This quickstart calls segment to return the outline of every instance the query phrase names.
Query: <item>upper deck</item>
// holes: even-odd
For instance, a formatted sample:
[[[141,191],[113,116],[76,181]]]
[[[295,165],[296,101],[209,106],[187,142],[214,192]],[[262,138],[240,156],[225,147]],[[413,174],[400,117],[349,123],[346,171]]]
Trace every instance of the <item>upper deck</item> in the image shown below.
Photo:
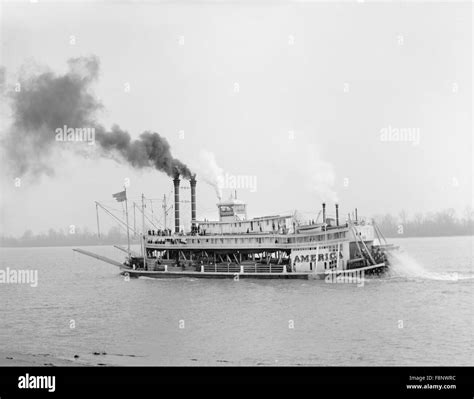
[[[323,204],[323,219],[321,224],[315,220],[311,220],[304,223],[294,214],[275,215],[252,218],[248,219],[246,204],[232,195],[228,200],[219,202],[217,206],[219,211],[219,220],[214,221],[194,219],[192,231],[188,234],[181,230],[172,234],[170,229],[162,231],[149,231],[145,239],[145,247],[151,251],[178,250],[227,250],[234,251],[257,250],[288,250],[302,248],[314,248],[322,245],[353,241],[357,238],[369,241],[373,239],[372,226],[363,226],[356,223],[339,224],[338,211],[338,205],[336,205],[336,218],[326,217],[325,204]]]
[[[146,247],[150,249],[162,250],[171,249],[233,249],[237,250],[252,249],[268,249],[281,250],[312,246],[310,245],[330,244],[348,240],[349,227],[345,226],[340,226],[322,230],[318,230],[302,233],[290,234],[268,233],[247,233],[203,235],[174,235],[164,236],[148,235],[146,239]]]

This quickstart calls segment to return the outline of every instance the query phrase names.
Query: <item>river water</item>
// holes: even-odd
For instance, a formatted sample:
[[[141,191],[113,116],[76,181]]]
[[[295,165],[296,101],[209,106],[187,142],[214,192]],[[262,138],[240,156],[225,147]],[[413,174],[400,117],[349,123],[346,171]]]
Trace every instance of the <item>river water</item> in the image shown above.
[[[29,248],[0,248],[0,269],[38,270],[38,284],[35,288],[27,284],[0,284],[0,350],[5,353],[44,354],[64,359],[71,359],[78,354],[77,362],[88,364],[133,365],[321,365],[325,366],[422,365],[474,365],[474,276],[473,259],[474,237],[441,237],[437,238],[410,238],[390,240],[402,249],[390,274],[380,278],[365,278],[362,284],[331,284],[321,280],[275,280],[135,279],[127,280],[120,276],[116,267],[76,253],[67,247]],[[90,251],[100,253],[121,261],[124,253],[109,247],[84,247]]]

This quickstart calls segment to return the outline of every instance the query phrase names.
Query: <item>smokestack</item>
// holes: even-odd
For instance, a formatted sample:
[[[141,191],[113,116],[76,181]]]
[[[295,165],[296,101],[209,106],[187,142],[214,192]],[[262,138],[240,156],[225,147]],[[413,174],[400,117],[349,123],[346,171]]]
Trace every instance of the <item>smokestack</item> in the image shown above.
[[[337,204],[335,205],[336,211],[336,226],[339,226],[339,205]]]
[[[180,182],[179,175],[176,175],[174,179],[173,178],[174,186],[174,199],[175,205],[174,203],[175,209],[175,233],[179,233],[180,229],[180,222],[179,201],[179,188]]]
[[[357,208],[355,208],[355,221],[357,222],[358,217],[357,212]]]
[[[190,182],[191,190],[191,231],[195,233],[196,227],[196,179],[194,174],[191,178]]]
[[[327,222],[326,221],[326,205],[324,202],[322,205],[323,219],[323,223]]]

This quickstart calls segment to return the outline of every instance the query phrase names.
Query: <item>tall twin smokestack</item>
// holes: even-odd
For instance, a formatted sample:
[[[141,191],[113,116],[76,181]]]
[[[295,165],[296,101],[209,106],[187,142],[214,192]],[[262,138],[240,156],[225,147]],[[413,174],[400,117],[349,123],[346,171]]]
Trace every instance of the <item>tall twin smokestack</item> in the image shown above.
[[[180,202],[179,195],[179,188],[180,182],[179,175],[176,175],[174,179],[173,178],[174,188],[174,200],[175,220],[175,233],[179,233],[180,229],[180,221],[179,200]]]
[[[175,220],[175,233],[180,233],[180,182],[179,175],[175,175],[173,180],[174,186],[174,198]],[[191,192],[191,231],[194,232],[196,231],[196,185],[197,181],[195,175],[192,175],[190,180]]]
[[[196,231],[196,179],[194,174],[191,178],[190,182],[191,188],[191,231],[194,232]]]

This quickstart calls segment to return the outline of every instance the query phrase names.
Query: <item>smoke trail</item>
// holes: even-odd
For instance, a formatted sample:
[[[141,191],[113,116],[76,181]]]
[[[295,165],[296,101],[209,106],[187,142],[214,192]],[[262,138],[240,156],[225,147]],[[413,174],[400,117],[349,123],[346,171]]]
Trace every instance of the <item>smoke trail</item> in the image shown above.
[[[222,198],[222,191],[224,179],[224,173],[222,168],[218,165],[214,154],[210,152],[205,150],[201,150],[200,154],[201,162],[203,169],[200,173],[202,180],[211,185],[215,189],[218,199],[221,200]]]
[[[317,149],[313,147],[309,147],[307,150],[307,167],[305,171],[307,178],[308,186],[309,190],[314,191],[319,194],[320,198],[324,201],[338,202],[338,196],[333,188],[335,184],[335,173],[332,164],[322,159]]]
[[[0,66],[0,86],[3,90],[3,85],[5,84],[6,68],[2,66]]]
[[[157,133],[147,131],[142,133],[137,140],[131,141],[130,135],[115,125],[110,132],[106,132],[102,127],[96,127],[96,141],[105,153],[119,154],[123,159],[135,168],[153,167],[168,174],[169,176],[173,177],[178,174],[187,179],[191,178],[192,174],[188,167],[183,163],[172,156],[168,141]]]
[[[3,158],[9,168],[12,175],[19,177],[29,173],[35,176],[43,174],[53,175],[54,171],[51,165],[50,158],[56,147],[54,129],[65,125],[82,127],[93,125],[93,113],[102,107],[88,91],[89,84],[97,78],[98,70],[98,60],[92,56],[91,58],[72,59],[68,61],[69,72],[63,76],[57,76],[50,71],[42,72],[35,71],[31,74],[23,70],[20,75],[19,84],[15,89],[7,92],[7,97],[10,102],[13,121],[2,140]]]
[[[306,190],[323,202],[338,202],[338,197],[334,188],[336,179],[333,165],[321,157],[318,145],[315,141],[316,135],[310,135],[300,132],[290,140],[286,136],[284,139],[276,140],[272,143],[276,147],[280,157],[288,162],[282,164],[285,168],[286,172],[294,176],[297,180],[302,182]]]
[[[73,129],[95,128],[95,142],[98,146],[100,156],[114,156],[136,168],[152,167],[173,176],[178,173],[185,178],[191,178],[191,172],[185,164],[172,156],[168,141],[157,133],[147,131],[141,134],[138,139],[132,140],[129,133],[115,126],[109,131],[96,122],[96,113],[104,108],[91,92],[91,84],[97,79],[99,70],[99,61],[96,56],[69,59],[69,71],[61,76],[49,71],[22,73],[19,80],[19,91],[10,90],[7,96],[10,101],[13,121],[1,141],[4,159],[12,176],[19,177],[29,174],[35,176],[54,174],[52,155],[55,151],[62,150],[66,148],[75,150],[80,153],[84,153],[84,146],[70,143],[58,142],[56,132],[66,126]]]
[[[334,189],[335,181],[335,172],[332,164],[326,161],[321,157],[317,147],[303,138],[294,146],[289,146],[281,150],[291,153],[291,157],[298,160],[291,166],[295,169],[295,173],[302,179],[300,180],[304,182],[306,190],[317,195],[321,201],[325,201],[338,202],[338,197]]]

